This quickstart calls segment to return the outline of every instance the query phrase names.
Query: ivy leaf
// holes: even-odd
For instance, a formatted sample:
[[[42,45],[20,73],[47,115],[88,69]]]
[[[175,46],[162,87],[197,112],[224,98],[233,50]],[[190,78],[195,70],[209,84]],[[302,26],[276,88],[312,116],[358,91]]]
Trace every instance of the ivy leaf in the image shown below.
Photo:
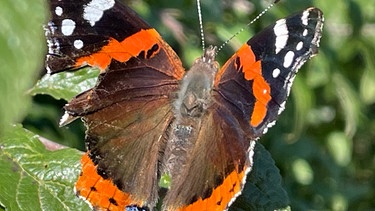
[[[0,203],[6,210],[89,210],[88,206],[83,201],[76,197],[73,191],[74,184],[80,172],[80,161],[81,154],[78,150],[72,149],[62,149],[54,151],[48,151],[45,146],[41,143],[38,136],[28,131],[17,125],[5,133],[0,143]]]

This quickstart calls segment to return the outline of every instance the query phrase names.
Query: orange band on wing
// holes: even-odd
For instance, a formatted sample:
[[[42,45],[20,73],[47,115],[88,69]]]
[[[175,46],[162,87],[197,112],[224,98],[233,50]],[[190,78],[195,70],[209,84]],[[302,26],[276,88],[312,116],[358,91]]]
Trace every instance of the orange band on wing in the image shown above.
[[[86,154],[81,158],[82,171],[77,182],[75,186],[77,195],[78,195],[86,199],[95,209],[101,210],[124,211],[126,206],[134,204],[141,204],[133,200],[132,200],[129,194],[125,193],[120,190],[113,184],[111,180],[107,179],[108,180],[103,179],[100,175],[98,175],[96,167],[86,152]]]
[[[227,209],[230,201],[234,198],[236,194],[242,190],[241,183],[245,175],[245,171],[238,172],[235,170],[224,179],[223,183],[214,189],[210,197],[203,199],[199,199],[193,203],[178,210],[183,211],[194,211],[198,210],[213,211],[221,211]]]
[[[253,111],[250,121],[251,126],[256,127],[262,122],[266,115],[267,111],[267,103],[271,100],[270,91],[270,86],[265,80],[262,74],[261,60],[256,61],[256,58],[254,54],[249,45],[245,44],[239,50],[236,55],[239,57],[241,66],[242,66],[242,71],[246,80],[253,80],[253,84],[252,87],[254,96],[256,100]]]
[[[161,39],[159,34],[157,33],[155,29],[151,29],[143,30],[143,29],[138,32],[128,37],[120,42],[112,38],[110,39],[108,44],[103,47],[97,52],[91,55],[82,57],[77,59],[76,63],[76,67],[80,67],[86,65],[98,67],[102,70],[104,70],[110,65],[112,58],[120,62],[127,62],[130,58],[138,56],[144,50],[146,54],[155,44],[158,44]]]

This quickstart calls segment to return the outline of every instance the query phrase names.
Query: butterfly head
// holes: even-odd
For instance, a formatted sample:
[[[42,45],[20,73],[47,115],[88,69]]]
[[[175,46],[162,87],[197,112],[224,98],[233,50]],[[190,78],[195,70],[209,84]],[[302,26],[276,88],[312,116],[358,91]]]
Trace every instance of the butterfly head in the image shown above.
[[[210,64],[211,63],[215,63],[215,59],[217,52],[217,47],[215,46],[209,46],[207,49],[206,48],[202,57],[196,60],[202,60],[202,62],[205,62]]]

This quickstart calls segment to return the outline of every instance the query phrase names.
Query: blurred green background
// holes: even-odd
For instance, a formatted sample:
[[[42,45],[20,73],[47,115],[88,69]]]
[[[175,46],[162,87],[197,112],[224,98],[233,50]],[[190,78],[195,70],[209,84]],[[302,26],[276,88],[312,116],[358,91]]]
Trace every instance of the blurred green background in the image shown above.
[[[375,4],[366,0],[329,1],[323,0],[282,0],[258,21],[232,40],[219,54],[218,59],[221,65],[252,35],[278,19],[311,6],[319,7],[325,13],[325,25],[319,54],[303,66],[296,79],[286,109],[279,119],[277,124],[260,140],[270,152],[281,172],[285,188],[289,194],[292,210],[375,210],[375,41]],[[9,122],[22,122],[24,127],[51,140],[83,150],[84,128],[79,120],[67,127],[59,128],[58,121],[63,112],[62,107],[66,102],[46,95],[39,95],[32,97],[27,92],[45,72],[43,65],[46,46],[42,24],[46,22],[47,11],[42,0],[36,0],[32,4],[24,0],[1,0],[0,8],[0,133],[7,129]],[[190,0],[179,1],[159,0],[144,1],[136,0],[126,2],[134,9],[151,25],[156,28],[182,58],[186,68],[202,53],[195,1]],[[206,43],[216,45],[220,45],[244,26],[271,2],[263,0],[236,0],[232,1],[202,0],[202,9]]]

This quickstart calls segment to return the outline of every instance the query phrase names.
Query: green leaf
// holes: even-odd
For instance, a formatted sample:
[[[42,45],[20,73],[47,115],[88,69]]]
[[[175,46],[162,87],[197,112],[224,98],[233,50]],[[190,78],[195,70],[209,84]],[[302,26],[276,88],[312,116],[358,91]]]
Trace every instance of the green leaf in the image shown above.
[[[292,170],[297,182],[304,185],[310,185],[314,178],[313,171],[310,165],[306,160],[302,159],[297,159],[293,161],[292,166]]]
[[[312,98],[311,89],[301,80],[302,79],[297,77],[294,82],[294,85],[292,89],[293,100],[295,104],[295,108],[294,113],[295,111],[294,119],[294,123],[293,138],[299,137],[301,132],[302,132],[306,124],[306,119],[309,109],[311,109],[313,100]]]
[[[57,99],[64,99],[68,101],[78,94],[83,92],[93,87],[96,83],[99,72],[99,69],[89,68],[85,68],[72,72],[63,72],[51,75],[47,74],[41,78],[30,92],[32,95],[41,94],[48,94],[52,96]]]
[[[164,188],[170,188],[171,182],[171,178],[169,174],[166,174],[162,175],[160,180],[159,183],[159,187]]]
[[[342,132],[338,131],[335,131],[330,134],[327,138],[327,143],[328,149],[333,158],[338,165],[343,166],[347,166],[351,160],[352,151],[353,149],[352,145],[352,141]]]
[[[0,4],[0,71],[1,75],[0,80],[0,135],[8,127],[10,122],[16,122],[22,119],[26,111],[30,104],[31,98],[24,93],[33,85],[38,71],[42,65],[43,61],[43,52],[46,47],[42,25],[45,19],[44,5],[45,1],[41,0],[30,1],[18,0],[2,0]]]
[[[233,205],[230,208],[231,211],[260,210],[272,210],[281,209],[285,208],[289,206],[289,200],[288,196],[286,192],[282,186],[282,179],[279,170],[276,166],[274,161],[271,156],[269,152],[258,142],[254,150],[254,154],[253,161],[254,161],[252,170],[247,177],[247,181],[241,195],[237,198]]]
[[[38,136],[24,129],[20,126],[13,126],[4,136],[0,143],[0,203],[8,210],[88,210],[88,206],[81,200],[76,197],[73,191],[73,186],[80,172],[80,165],[79,161],[81,154],[79,151],[72,149],[62,149],[54,151],[48,151],[40,141]]]
[[[366,46],[371,46],[367,48],[364,48],[367,50],[362,50],[363,54],[363,58],[365,63],[366,61],[366,66],[363,71],[364,71],[362,77],[361,76],[360,89],[360,95],[362,100],[367,104],[371,104],[375,103],[375,70],[374,72],[375,66],[375,62],[373,58],[373,53],[375,50],[375,46],[372,46],[370,42],[365,41],[361,43],[361,45],[362,49]]]
[[[361,116],[362,112],[362,106],[360,102],[358,94],[355,93],[349,82],[342,74],[336,73],[334,75],[333,81],[335,84],[337,96],[339,97],[340,103],[343,110],[343,113],[345,113],[345,119],[346,123],[345,132],[349,137],[352,137],[355,132]]]

